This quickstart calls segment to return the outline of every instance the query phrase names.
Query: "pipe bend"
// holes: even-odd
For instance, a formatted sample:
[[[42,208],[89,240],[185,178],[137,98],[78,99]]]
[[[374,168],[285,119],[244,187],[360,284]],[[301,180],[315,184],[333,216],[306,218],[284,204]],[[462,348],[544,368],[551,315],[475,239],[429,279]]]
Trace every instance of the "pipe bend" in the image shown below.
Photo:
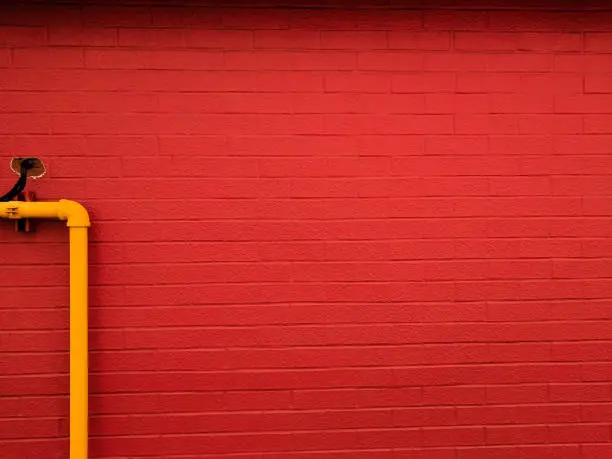
[[[90,219],[87,211],[81,204],[71,200],[63,200],[59,200],[58,213],[58,218],[61,220],[66,220],[68,227],[90,227]]]

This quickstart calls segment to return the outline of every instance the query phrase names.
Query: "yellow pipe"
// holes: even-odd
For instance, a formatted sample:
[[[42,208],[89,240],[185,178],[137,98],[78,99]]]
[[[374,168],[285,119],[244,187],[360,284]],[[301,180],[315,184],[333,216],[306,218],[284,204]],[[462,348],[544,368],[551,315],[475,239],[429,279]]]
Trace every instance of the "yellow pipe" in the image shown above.
[[[88,261],[87,252],[88,238],[87,229],[90,225],[88,213],[83,206],[73,201],[61,200],[56,202],[0,202],[0,218],[12,219],[35,218],[43,218],[64,220],[69,228],[70,246],[70,459],[87,459],[88,455],[88,291]]]
[[[86,459],[88,455],[88,332],[88,233],[87,227],[77,226],[70,226],[69,230],[70,244],[70,459]]]

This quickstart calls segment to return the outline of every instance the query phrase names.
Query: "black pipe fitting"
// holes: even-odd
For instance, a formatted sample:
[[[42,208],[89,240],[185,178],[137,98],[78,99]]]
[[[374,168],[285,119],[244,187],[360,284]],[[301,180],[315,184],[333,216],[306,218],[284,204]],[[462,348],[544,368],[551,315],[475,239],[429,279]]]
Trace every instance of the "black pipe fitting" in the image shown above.
[[[12,200],[18,196],[25,188],[27,181],[29,171],[35,168],[40,161],[36,158],[23,158],[20,162],[20,168],[19,179],[15,184],[7,193],[0,197],[0,202],[7,202]]]

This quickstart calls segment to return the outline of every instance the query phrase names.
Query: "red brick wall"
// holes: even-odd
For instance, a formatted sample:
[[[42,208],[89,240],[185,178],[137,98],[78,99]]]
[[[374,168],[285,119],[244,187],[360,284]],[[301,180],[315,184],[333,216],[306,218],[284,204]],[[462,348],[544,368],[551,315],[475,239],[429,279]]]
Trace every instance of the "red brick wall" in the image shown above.
[[[37,155],[47,161],[49,176],[32,185],[42,199],[70,198],[84,201],[93,216],[91,256],[91,456],[96,458],[233,459],[602,459],[611,457],[612,179],[612,15],[609,11],[538,9],[519,1],[508,10],[484,7],[468,10],[455,3],[402,10],[241,7],[47,6],[14,7],[3,3],[0,18],[0,186],[7,189],[14,178],[6,165],[12,155]],[[31,235],[14,234],[8,222],[0,224],[0,458],[67,458],[67,236],[61,224],[45,222]]]

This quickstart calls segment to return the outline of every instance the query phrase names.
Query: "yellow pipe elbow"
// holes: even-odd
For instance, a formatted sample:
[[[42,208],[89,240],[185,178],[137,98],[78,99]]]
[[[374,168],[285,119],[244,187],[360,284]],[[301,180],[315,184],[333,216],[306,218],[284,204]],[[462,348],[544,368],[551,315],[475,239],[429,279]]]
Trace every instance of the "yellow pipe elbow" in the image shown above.
[[[67,220],[67,227],[90,227],[90,219],[87,210],[80,204],[74,201],[68,200],[60,200],[59,203],[58,216],[60,220]]]

